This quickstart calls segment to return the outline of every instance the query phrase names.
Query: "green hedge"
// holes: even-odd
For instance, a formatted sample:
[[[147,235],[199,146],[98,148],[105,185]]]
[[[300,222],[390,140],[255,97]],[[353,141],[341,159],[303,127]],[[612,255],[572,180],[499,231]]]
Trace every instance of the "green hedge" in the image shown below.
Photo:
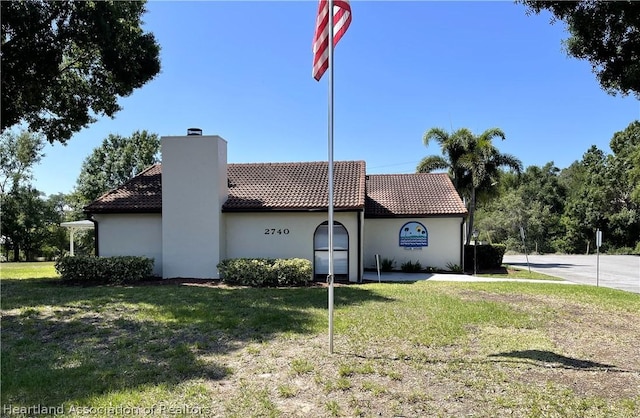
[[[103,257],[81,256],[65,256],[58,260],[55,265],[56,270],[61,276],[62,280],[67,281],[91,283],[112,284],[120,284],[134,282],[142,280],[151,276],[153,270],[154,260],[151,258],[131,256]]]
[[[496,244],[492,245],[481,245],[475,246],[475,248],[477,255],[477,271],[486,270],[499,269],[502,265],[504,254],[506,250],[506,246],[501,244]],[[473,272],[474,269],[474,245],[465,245],[465,271],[469,272]]]
[[[240,285],[258,287],[273,286],[297,286],[306,285],[312,280],[312,265],[309,260],[297,258],[292,259],[242,258],[237,258],[233,259],[226,259],[220,262],[217,267],[222,277],[223,282],[235,285]]]

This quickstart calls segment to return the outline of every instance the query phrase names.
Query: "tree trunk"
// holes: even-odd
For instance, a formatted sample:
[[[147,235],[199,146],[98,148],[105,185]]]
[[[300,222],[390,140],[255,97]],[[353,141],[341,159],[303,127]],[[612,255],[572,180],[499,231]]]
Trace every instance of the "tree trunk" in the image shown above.
[[[469,207],[468,224],[466,241],[466,245],[470,245],[471,238],[474,226],[474,215],[476,203],[476,191],[475,187],[472,187],[472,192]]]
[[[20,248],[19,244],[16,241],[13,245],[13,261],[15,262],[19,262],[19,258]]]

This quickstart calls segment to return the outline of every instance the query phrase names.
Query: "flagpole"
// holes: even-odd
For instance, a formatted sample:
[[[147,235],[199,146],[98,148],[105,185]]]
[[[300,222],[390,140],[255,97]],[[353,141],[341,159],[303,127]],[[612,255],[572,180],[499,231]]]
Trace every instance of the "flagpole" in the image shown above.
[[[333,150],[333,135],[334,131],[333,120],[333,78],[334,26],[334,17],[333,0],[328,0],[328,28],[329,32],[328,41],[329,98],[328,121],[328,246],[329,250],[328,293],[329,327],[329,353],[333,355],[333,318],[334,296],[334,253],[333,249],[334,233],[334,211]]]

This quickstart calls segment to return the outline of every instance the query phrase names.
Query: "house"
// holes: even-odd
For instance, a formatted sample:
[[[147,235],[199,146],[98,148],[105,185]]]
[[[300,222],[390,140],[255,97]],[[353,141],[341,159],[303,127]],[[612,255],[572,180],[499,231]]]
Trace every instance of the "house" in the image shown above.
[[[132,255],[152,257],[155,261],[154,273],[161,277],[218,278],[217,264],[223,259],[243,257],[304,258],[313,262],[315,278],[324,280],[328,272],[328,224],[327,220],[328,182],[328,162],[316,162],[228,164],[227,159],[227,142],[218,136],[191,135],[163,137],[161,141],[162,163],[151,166],[120,187],[110,191],[85,207],[85,211],[95,223],[97,254],[101,256]],[[362,280],[364,269],[375,267],[375,255],[396,261],[397,268],[405,261],[420,261],[421,265],[445,269],[450,264],[462,265],[462,225],[468,212],[446,173],[367,175],[365,161],[339,161],[334,163],[334,272],[336,280],[357,282]]]

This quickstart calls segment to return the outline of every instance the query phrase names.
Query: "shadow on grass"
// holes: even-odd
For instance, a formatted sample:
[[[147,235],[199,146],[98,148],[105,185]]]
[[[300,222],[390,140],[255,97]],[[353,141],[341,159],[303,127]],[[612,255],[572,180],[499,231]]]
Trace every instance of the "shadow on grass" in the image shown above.
[[[553,364],[556,367],[567,369],[586,370],[606,370],[608,371],[619,370],[616,366],[585,360],[578,359],[558,354],[550,351],[542,350],[521,350],[495,354],[490,355],[489,357],[508,357],[512,358],[532,360],[539,363],[549,364]]]
[[[63,286],[51,281],[2,280],[2,403],[18,405],[46,404],[57,405],[66,402],[80,402],[106,393],[164,384],[171,386],[192,379],[221,379],[233,372],[217,356],[238,350],[250,342],[268,341],[283,333],[303,335],[320,333],[326,325],[327,292],[325,288],[303,288],[269,289],[185,286],[86,287]],[[363,287],[340,287],[335,289],[335,307],[377,301],[391,301]]]
[[[477,364],[509,362],[520,363],[520,360],[494,360],[490,358],[503,357],[508,357],[525,360],[530,360],[534,361],[536,365],[546,368],[559,368],[571,370],[592,371],[600,371],[620,373],[639,373],[635,370],[622,369],[617,366],[572,358],[548,351],[540,350],[523,350],[488,355],[489,359],[472,359],[460,357],[449,357],[445,359],[437,358],[432,358],[427,355],[421,353],[397,355],[365,355],[357,353],[347,352],[337,353],[346,356],[360,359],[373,360],[380,360],[398,362],[415,362],[425,364]],[[554,362],[554,366],[549,364]]]

